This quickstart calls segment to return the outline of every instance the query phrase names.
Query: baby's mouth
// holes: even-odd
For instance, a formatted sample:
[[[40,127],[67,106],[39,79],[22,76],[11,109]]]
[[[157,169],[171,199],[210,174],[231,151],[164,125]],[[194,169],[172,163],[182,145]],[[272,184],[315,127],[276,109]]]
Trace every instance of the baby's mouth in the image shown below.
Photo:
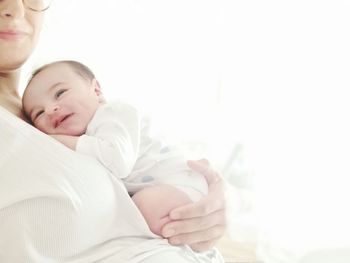
[[[59,126],[66,120],[74,114],[72,113],[70,114],[68,114],[63,116],[56,120],[54,124],[54,128],[57,128]]]

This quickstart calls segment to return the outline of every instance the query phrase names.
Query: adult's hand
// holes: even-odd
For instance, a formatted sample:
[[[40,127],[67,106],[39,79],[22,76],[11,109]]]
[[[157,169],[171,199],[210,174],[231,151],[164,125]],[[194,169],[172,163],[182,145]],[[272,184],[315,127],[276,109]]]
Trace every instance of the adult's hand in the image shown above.
[[[209,162],[205,159],[202,159],[197,161],[188,161],[188,166],[193,170],[205,176],[208,183],[208,194],[196,203],[189,204],[175,209],[170,212],[170,217],[172,221],[165,225],[162,230],[162,233],[164,237],[168,238],[170,244],[176,245],[185,244],[189,245],[191,248],[198,252],[207,250],[213,247],[216,243],[224,234],[226,230],[226,208],[225,183],[219,174],[211,167]]]

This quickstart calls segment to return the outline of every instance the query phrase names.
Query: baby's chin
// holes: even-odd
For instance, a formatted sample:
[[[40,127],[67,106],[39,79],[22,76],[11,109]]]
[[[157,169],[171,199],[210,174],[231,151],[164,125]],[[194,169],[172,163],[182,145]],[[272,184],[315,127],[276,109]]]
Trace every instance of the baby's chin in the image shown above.
[[[85,129],[69,129],[55,132],[54,134],[60,135],[75,136],[80,136],[84,134],[85,134],[86,130],[86,127]]]

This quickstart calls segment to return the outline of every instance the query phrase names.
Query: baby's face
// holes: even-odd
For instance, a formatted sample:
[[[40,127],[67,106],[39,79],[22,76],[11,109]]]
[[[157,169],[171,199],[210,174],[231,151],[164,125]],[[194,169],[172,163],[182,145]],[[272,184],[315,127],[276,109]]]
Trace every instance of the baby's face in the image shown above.
[[[44,69],[35,76],[30,83],[24,93],[23,98],[23,108],[27,115],[35,126],[40,130],[48,134],[60,134],[76,136],[82,135],[86,130],[87,126],[100,104],[99,96],[100,92],[98,84],[96,80],[88,81],[76,73],[68,64],[55,64]]]

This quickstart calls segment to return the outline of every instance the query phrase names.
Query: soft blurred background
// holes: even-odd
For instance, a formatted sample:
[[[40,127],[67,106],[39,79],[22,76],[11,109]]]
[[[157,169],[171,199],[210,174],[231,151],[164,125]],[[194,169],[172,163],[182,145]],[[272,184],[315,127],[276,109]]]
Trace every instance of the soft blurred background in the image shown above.
[[[291,1],[271,0],[101,0],[55,0],[47,15],[42,42],[26,68],[22,81],[24,85],[29,73],[38,66],[56,59],[75,59],[87,64],[96,73],[107,99],[121,98],[135,104],[152,117],[155,133],[170,142],[185,145],[191,158],[207,157],[228,180],[231,185],[232,198],[238,200],[232,212],[230,239],[257,244],[255,252],[257,259],[267,262],[350,262],[350,213],[349,209],[350,145],[349,104],[350,70],[350,0],[295,0]]]

